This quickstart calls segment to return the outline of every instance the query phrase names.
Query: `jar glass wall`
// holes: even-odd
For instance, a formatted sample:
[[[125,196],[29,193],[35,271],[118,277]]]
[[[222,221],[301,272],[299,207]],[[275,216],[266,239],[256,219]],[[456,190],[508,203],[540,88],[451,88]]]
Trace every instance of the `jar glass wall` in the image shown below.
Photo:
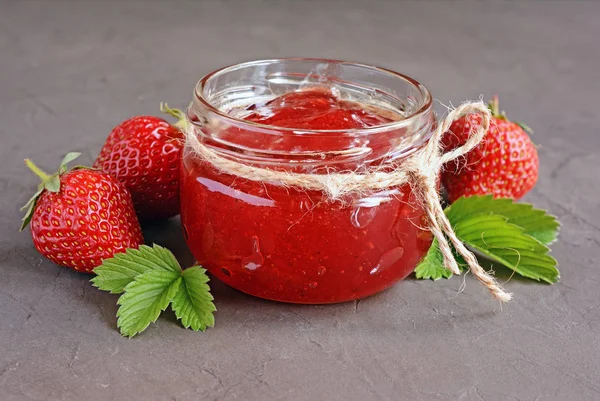
[[[362,298],[386,289],[412,272],[431,244],[431,235],[427,229],[423,210],[408,185],[346,196],[333,201],[323,192],[268,182],[253,181],[219,171],[186,146],[182,162],[181,215],[185,239],[195,258],[217,278],[243,292],[271,300],[301,303],[332,303]],[[242,164],[285,172],[313,174],[325,174],[353,171],[358,173],[396,163],[425,144],[435,126],[430,94],[422,85],[410,78],[381,68],[338,61],[314,59],[283,59],[243,63],[207,74],[196,86],[193,100],[187,112],[200,142],[219,155]],[[386,117],[386,123],[353,129],[311,129],[270,126],[245,119],[251,111],[282,95],[297,91],[301,95],[312,88],[326,88],[343,100]]]

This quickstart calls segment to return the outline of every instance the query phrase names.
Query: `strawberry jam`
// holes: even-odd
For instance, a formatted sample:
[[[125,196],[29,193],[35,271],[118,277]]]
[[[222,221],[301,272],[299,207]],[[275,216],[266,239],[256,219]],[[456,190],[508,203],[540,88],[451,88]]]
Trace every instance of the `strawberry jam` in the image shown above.
[[[390,116],[385,117],[373,111],[365,110],[359,103],[339,99],[329,88],[312,88],[314,89],[287,93],[270,101],[263,106],[253,104],[246,109],[253,112],[243,118],[246,120],[270,126],[312,130],[335,130],[354,129],[380,125],[392,122]]]
[[[245,293],[272,300],[308,304],[341,302],[362,298],[386,289],[412,272],[431,244],[431,234],[425,230],[424,213],[408,185],[331,201],[323,192],[282,186],[275,182],[256,182],[218,171],[187,148],[183,158],[181,189],[181,214],[185,239],[197,261],[219,279]],[[398,144],[398,139],[408,135],[406,128],[395,128],[369,136],[361,130],[392,125],[405,117],[391,110],[341,98],[335,90],[315,88],[292,91],[271,99],[262,99],[229,112],[229,124],[199,124],[198,136],[207,146],[240,163],[277,170],[318,174],[361,169],[383,164],[390,149]]]

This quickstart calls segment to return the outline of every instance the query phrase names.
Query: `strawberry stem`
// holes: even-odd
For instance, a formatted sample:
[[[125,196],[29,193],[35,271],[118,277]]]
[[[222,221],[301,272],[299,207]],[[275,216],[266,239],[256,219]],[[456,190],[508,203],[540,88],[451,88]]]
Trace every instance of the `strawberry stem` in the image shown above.
[[[58,193],[61,187],[60,176],[68,171],[67,164],[80,156],[80,153],[74,152],[70,152],[65,155],[60,165],[59,171],[51,175],[48,174],[39,168],[34,162],[29,159],[25,159],[25,163],[29,169],[39,177],[42,181],[34,195],[29,200],[25,206],[20,210],[27,210],[22,220],[21,231],[28,226],[32,218],[38,200],[44,191]],[[82,166],[72,168],[74,169],[83,168]]]
[[[499,100],[498,95],[493,95],[492,100],[488,103],[488,107],[493,117],[504,120],[508,120],[504,111],[500,112],[499,105]],[[522,128],[526,133],[531,134],[533,133],[533,130],[528,126],[522,123],[518,122],[513,122]]]
[[[174,125],[181,130],[187,130],[187,120],[183,111],[179,109],[173,109],[169,107],[167,103],[161,102],[160,107],[161,112],[166,113],[174,117],[178,120]]]
[[[489,107],[492,114],[492,116],[497,117],[501,114],[499,110],[499,100],[498,95],[494,95],[490,103],[489,102]]]
[[[28,168],[38,176],[44,183],[46,182],[50,179],[50,175],[49,175],[42,170],[29,159],[25,159],[25,162]]]

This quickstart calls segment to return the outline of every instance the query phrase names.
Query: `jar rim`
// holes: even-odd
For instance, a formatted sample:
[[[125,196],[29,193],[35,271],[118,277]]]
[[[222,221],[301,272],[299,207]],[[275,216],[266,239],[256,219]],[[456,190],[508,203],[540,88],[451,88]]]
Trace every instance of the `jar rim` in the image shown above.
[[[283,58],[262,59],[238,63],[223,67],[208,73],[197,82],[194,91],[194,99],[199,101],[208,111],[217,115],[221,118],[238,126],[246,126],[262,130],[276,130],[280,133],[289,133],[302,132],[302,134],[342,134],[367,135],[371,133],[402,128],[410,125],[427,113],[431,111],[433,102],[430,92],[425,86],[413,78],[386,68],[367,64],[333,59],[316,58],[290,57]],[[403,119],[383,124],[360,128],[327,130],[319,129],[310,129],[287,127],[258,123],[233,116],[214,105],[204,96],[204,90],[209,80],[237,69],[247,67],[276,63],[282,63],[288,61],[311,61],[355,66],[374,71],[389,74],[407,82],[420,92],[422,99],[416,110],[407,115]]]

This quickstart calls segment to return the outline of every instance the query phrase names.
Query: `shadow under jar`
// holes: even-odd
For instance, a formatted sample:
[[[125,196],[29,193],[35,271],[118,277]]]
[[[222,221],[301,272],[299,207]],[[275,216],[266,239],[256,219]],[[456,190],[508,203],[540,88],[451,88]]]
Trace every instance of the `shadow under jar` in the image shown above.
[[[313,304],[342,302],[361,298],[380,292],[410,274],[428,250],[432,240],[421,206],[408,184],[383,190],[369,190],[332,200],[321,191],[241,178],[230,172],[219,171],[187,145],[182,160],[181,215],[185,239],[196,259],[215,276],[234,288],[257,297],[286,302]],[[187,113],[199,141],[218,155],[241,164],[284,172],[315,174],[350,172],[361,173],[399,163],[408,155],[424,146],[436,125],[430,93],[415,80],[389,70],[361,64],[319,59],[281,59],[243,63],[212,72],[199,81]]]

